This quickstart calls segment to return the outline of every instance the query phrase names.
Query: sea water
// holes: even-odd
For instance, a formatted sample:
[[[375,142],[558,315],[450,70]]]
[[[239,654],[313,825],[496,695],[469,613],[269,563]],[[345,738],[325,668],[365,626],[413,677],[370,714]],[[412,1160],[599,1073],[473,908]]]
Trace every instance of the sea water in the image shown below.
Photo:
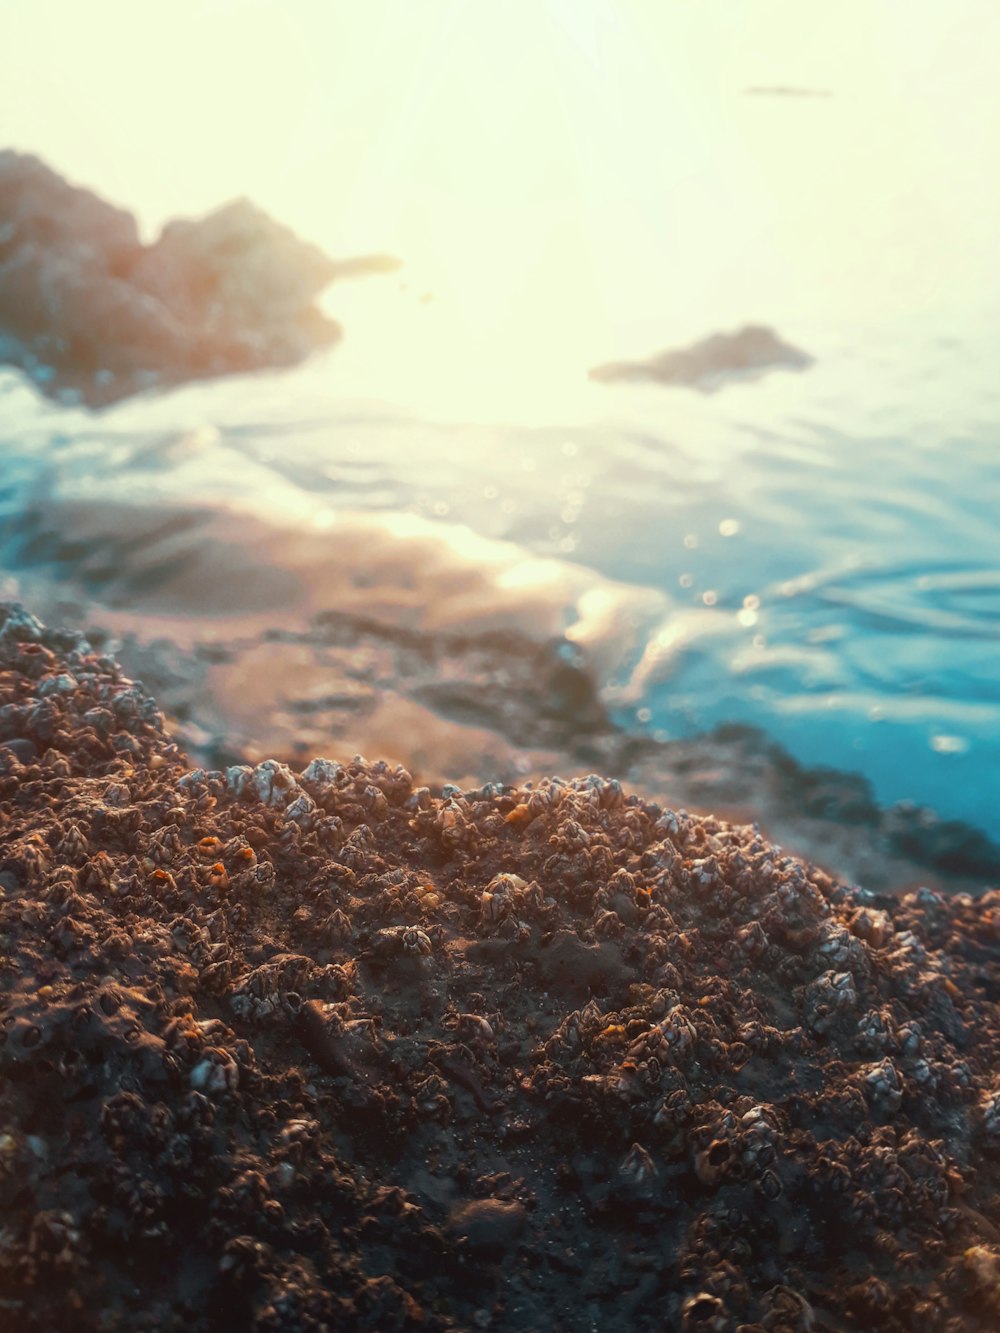
[[[903,347],[846,346],[816,329],[798,335],[818,361],[807,373],[780,373],[709,396],[657,387],[582,386],[566,419],[542,424],[457,419],[352,397],[340,388],[335,355],[294,373],[207,384],[127,403],[98,417],[46,403],[12,371],[0,379],[6,573],[32,560],[32,547],[12,535],[28,510],[44,528],[47,504],[70,500],[94,509],[93,544],[100,545],[100,511],[108,505],[242,509],[321,531],[341,514],[407,513],[431,527],[500,540],[522,553],[526,570],[538,557],[655,597],[628,603],[652,609],[610,626],[616,652],[594,657],[602,696],[620,724],[662,739],[693,734],[730,720],[760,726],[802,761],[864,773],[882,803],[910,800],[997,833],[1000,792],[1000,555],[993,373],[975,338],[912,337]],[[968,407],[960,420],[935,415],[941,380],[963,384]],[[57,564],[66,575],[77,557],[69,550]],[[570,642],[575,610],[567,603],[564,624]]]

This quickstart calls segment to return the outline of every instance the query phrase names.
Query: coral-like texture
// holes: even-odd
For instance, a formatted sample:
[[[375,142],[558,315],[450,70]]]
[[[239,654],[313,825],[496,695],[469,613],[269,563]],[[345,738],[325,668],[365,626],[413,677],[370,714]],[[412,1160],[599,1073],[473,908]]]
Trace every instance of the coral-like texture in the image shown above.
[[[299,774],[274,761],[217,772],[189,771],[149,698],[109,659],[10,606],[0,609],[0,1321],[23,1330],[398,1329],[993,1330],[1000,1279],[1000,893],[943,898],[924,890],[895,901],[844,888],[743,828],[655,807],[602,778],[431,794],[385,763],[315,761]]]

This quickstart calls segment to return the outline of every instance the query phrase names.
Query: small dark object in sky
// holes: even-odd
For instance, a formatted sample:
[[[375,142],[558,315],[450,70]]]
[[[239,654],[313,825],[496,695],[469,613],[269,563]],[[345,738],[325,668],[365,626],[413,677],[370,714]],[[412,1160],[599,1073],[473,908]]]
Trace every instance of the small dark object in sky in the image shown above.
[[[768,85],[766,86],[752,86],[745,89],[744,94],[751,96],[762,96],[808,98],[832,98],[832,91],[825,89],[816,89],[786,85]]]

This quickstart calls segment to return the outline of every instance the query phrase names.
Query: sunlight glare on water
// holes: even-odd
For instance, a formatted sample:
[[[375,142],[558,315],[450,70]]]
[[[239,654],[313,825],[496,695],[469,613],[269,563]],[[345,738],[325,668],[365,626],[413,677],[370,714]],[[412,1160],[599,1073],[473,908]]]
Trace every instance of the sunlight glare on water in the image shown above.
[[[972,0],[942,6],[929,0],[849,0],[835,7],[766,0],[735,13],[729,4],[517,0],[499,7],[429,0],[425,4],[179,0],[158,30],[156,67],[134,58],[149,42],[147,17],[127,0],[102,0],[90,7],[59,3],[14,8],[15,36],[0,55],[0,115],[13,142],[41,151],[73,177],[136,209],[150,231],[171,214],[205,210],[244,193],[335,254],[384,249],[404,258],[406,293],[345,287],[330,298],[350,329],[339,376],[358,393],[428,401],[457,415],[547,412],[586,365],[623,354],[641,354],[756,315],[788,330],[847,319],[855,330],[904,318],[949,320],[993,299],[983,280],[994,272],[992,224],[1000,199],[997,172],[982,170],[1000,107],[995,58],[1000,46],[1000,10]],[[349,344],[375,341],[374,374],[362,376]],[[44,42],[49,55],[40,72],[17,58],[18,50]],[[756,95],[774,87],[821,95]],[[65,114],[73,102],[89,108],[86,117]]]

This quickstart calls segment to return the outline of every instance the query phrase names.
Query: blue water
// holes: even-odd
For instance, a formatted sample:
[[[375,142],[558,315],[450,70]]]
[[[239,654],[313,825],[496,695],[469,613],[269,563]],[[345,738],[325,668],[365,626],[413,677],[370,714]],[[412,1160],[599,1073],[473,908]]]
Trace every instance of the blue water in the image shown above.
[[[98,545],[101,507],[111,501],[155,508],[182,500],[211,509],[241,509],[321,530],[337,514],[408,512],[438,531],[471,531],[571,573],[579,586],[599,576],[621,592],[624,611],[586,652],[604,697],[621,723],[662,738],[690,735],[728,720],[759,725],[802,761],[864,773],[882,803],[912,800],[1000,835],[1000,493],[997,462],[999,410],[986,327],[978,338],[962,340],[915,333],[906,341],[849,342],[824,329],[794,331],[818,362],[805,374],[782,373],[708,397],[650,386],[619,389],[568,381],[545,410],[470,421],[429,402],[360,400],[341,389],[344,362],[333,357],[288,375],[215,383],[123,405],[98,417],[44,402],[13,372],[0,377],[0,516],[10,534],[14,516],[68,498],[92,505]],[[24,548],[9,540],[0,550],[9,590],[23,577]],[[567,595],[564,625],[571,639],[580,602]]]

